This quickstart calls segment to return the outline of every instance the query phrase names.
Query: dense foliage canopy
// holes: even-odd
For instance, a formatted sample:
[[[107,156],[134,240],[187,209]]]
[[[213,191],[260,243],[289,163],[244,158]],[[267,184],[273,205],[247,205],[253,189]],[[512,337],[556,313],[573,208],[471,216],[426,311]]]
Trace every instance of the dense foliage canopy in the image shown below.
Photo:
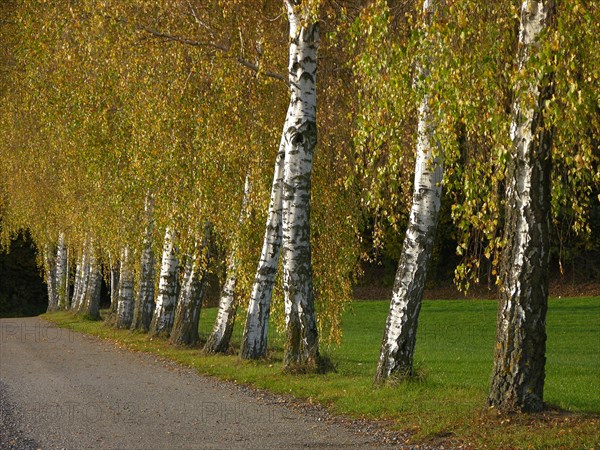
[[[166,226],[177,228],[182,249],[192,249],[206,220],[211,222],[223,256],[239,241],[240,263],[238,291],[247,299],[253,282],[272,179],[272,169],[287,105],[287,20],[281,1],[166,1],[80,0],[76,1],[8,0],[0,4],[0,213],[2,241],[6,244],[19,230],[28,229],[39,248],[56,241],[59,232],[65,233],[69,249],[80,253],[86,238],[93,238],[107,269],[127,244],[137,256],[141,250],[145,225],[144,200],[149,194],[155,201],[155,252],[159,255]],[[312,242],[316,300],[321,330],[338,339],[340,315],[348,299],[359,256],[371,248],[362,241],[367,235],[376,247],[392,246],[406,221],[413,173],[417,104],[426,91],[438,126],[438,139],[444,143],[446,172],[444,187],[458,235],[458,253],[465,257],[456,274],[467,285],[480,276],[481,260],[497,264],[502,241],[504,187],[510,143],[511,106],[521,73],[514,62],[520,9],[517,1],[483,2],[472,0],[453,0],[425,43],[419,24],[424,20],[419,2],[374,0],[342,2],[314,1],[301,4],[322,24],[322,38],[319,61],[318,145],[312,183]],[[558,1],[557,26],[547,34],[530,64],[541,73],[551,66],[556,93],[544,106],[549,118],[545,124],[554,130],[552,207],[558,237],[575,231],[583,245],[590,245],[590,218],[600,190],[600,52],[600,9],[595,1]],[[414,76],[419,61],[436,55],[427,80]],[[246,221],[238,222],[246,174],[250,180]],[[214,271],[223,272],[223,261]]]

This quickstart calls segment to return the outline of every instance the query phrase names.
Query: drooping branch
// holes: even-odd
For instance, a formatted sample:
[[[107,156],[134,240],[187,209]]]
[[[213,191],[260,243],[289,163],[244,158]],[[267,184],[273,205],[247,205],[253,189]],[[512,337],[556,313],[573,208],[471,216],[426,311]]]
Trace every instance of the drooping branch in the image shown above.
[[[229,45],[208,41],[210,42],[205,42],[191,39],[184,37],[161,32],[145,26],[136,26],[137,30],[144,32],[155,38],[165,40],[163,41],[175,42],[190,46],[211,48],[223,53],[229,53],[231,49]],[[289,82],[287,77],[281,74],[271,71],[262,71],[258,65],[249,61],[241,56],[234,56],[235,60],[244,67],[256,73],[260,73],[266,76],[280,81],[289,86]]]

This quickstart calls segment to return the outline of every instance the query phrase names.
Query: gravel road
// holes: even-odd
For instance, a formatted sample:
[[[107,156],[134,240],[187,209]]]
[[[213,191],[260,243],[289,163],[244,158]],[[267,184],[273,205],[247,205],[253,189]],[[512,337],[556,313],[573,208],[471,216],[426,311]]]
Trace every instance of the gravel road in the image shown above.
[[[370,433],[357,429],[356,422],[341,423],[293,406],[275,396],[259,395],[253,390],[199,375],[191,370],[149,355],[119,349],[115,344],[56,327],[45,321],[36,318],[0,319],[0,449],[202,449],[393,448],[382,440],[381,433]]]

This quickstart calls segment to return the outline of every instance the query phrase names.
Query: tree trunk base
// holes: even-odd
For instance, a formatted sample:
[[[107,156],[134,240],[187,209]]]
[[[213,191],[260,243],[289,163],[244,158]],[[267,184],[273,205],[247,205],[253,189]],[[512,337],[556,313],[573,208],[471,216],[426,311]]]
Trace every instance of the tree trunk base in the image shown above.
[[[301,362],[297,361],[289,363],[284,366],[283,372],[289,374],[307,374],[311,373],[322,374],[333,372],[337,372],[335,365],[329,357],[316,356]]]
[[[211,335],[204,346],[203,351],[206,354],[230,354],[234,352],[229,339],[225,339],[217,340]]]
[[[488,397],[487,401],[489,406],[503,413],[535,413],[542,412],[546,407],[545,403],[539,397],[535,396],[527,397],[518,402],[518,400],[514,393],[506,392],[501,396],[497,395]]]
[[[173,334],[170,335],[169,342],[170,344],[176,347],[187,348],[198,347],[200,343],[200,339],[189,335],[182,335],[177,337]]]

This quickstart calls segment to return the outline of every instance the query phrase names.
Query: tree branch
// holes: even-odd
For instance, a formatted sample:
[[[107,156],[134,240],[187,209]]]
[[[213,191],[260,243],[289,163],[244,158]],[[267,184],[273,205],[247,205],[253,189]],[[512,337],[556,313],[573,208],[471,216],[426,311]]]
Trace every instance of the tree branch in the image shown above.
[[[191,46],[200,47],[208,47],[224,53],[229,53],[230,49],[229,46],[212,42],[202,42],[183,37],[160,32],[144,26],[135,27],[139,30],[149,34],[153,37],[167,41],[176,42]],[[261,73],[268,77],[281,81],[289,87],[289,83],[288,78],[276,72],[268,71],[261,71],[259,66],[240,56],[238,56],[234,59],[241,65],[257,73]]]
[[[205,28],[213,39],[214,39],[214,33],[210,26],[209,26],[199,18],[199,17],[196,10],[190,2],[189,0],[187,2],[191,11],[191,13],[195,20],[197,24],[201,27]]]

